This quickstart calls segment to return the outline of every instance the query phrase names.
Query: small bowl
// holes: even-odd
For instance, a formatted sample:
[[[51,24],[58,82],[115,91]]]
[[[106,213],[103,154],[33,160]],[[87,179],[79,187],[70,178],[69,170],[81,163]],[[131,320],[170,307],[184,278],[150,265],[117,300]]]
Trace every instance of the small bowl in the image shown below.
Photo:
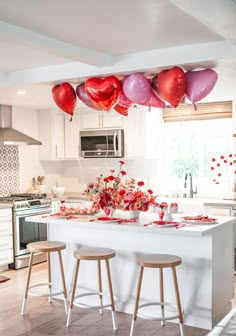
[[[55,197],[59,197],[63,195],[65,190],[65,188],[63,187],[53,187],[51,190],[53,194]]]

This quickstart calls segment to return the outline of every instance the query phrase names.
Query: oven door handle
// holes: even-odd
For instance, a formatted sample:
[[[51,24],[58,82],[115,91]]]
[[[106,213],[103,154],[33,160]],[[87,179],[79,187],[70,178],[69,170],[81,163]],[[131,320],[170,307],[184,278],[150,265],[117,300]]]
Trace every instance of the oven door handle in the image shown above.
[[[20,213],[15,212],[15,214],[17,218],[22,217],[36,216],[44,214],[47,214],[52,212],[52,208],[50,208],[44,211],[40,210],[42,211],[31,211],[33,212],[26,211],[18,212]]]

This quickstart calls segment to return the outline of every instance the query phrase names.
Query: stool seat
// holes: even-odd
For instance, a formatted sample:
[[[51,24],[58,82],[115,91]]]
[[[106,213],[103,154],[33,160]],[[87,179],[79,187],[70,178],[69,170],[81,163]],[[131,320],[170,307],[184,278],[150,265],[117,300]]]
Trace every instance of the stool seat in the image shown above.
[[[114,250],[113,249],[105,248],[99,248],[96,247],[92,248],[83,248],[75,250],[73,255],[74,255],[75,258],[81,260],[106,260],[115,257],[116,254]]]
[[[28,273],[25,291],[22,307],[21,314],[25,316],[25,313],[28,296],[36,296],[47,297],[50,304],[52,299],[52,297],[63,294],[64,295],[65,311],[67,315],[68,304],[67,299],[67,293],[63,266],[62,255],[61,251],[66,248],[66,243],[59,241],[39,241],[37,242],[27,244],[27,249],[29,250],[30,254]],[[32,270],[33,260],[34,254],[40,252],[47,253],[48,265],[48,283],[40,283],[30,286],[31,274]],[[51,282],[51,262],[50,258],[51,252],[57,252],[58,257],[62,283],[60,286],[62,286],[62,290],[55,292],[54,289],[57,284]],[[48,293],[44,294],[39,293],[31,291],[31,289],[37,287],[42,286],[46,286],[44,285],[48,286]]]
[[[62,242],[58,241],[39,241],[37,242],[31,243],[27,245],[27,249],[31,252],[52,252],[64,250],[66,248],[66,244]]]
[[[116,253],[113,249],[100,247],[83,247],[74,251],[73,255],[76,260],[76,264],[74,273],[74,277],[72,287],[71,297],[69,309],[67,319],[67,326],[69,327],[71,323],[73,305],[84,308],[99,308],[100,314],[102,314],[104,308],[109,308],[111,309],[113,325],[113,329],[117,331],[117,323],[115,307],[115,298],[113,295],[111,276],[110,272],[109,259],[115,257]],[[77,281],[79,270],[79,266],[82,261],[96,261],[98,269],[98,291],[94,292],[90,291],[76,295],[77,285]],[[103,261],[105,263],[107,276],[109,295],[110,299],[110,303],[106,304],[103,304],[103,297],[107,295],[103,292],[102,287],[102,282],[101,265]],[[83,297],[90,296],[93,295],[97,295],[100,301],[100,305],[91,305],[84,303],[82,303],[75,300]]]
[[[172,320],[177,318],[179,319],[180,335],[184,336],[183,323],[183,317],[180,300],[177,278],[176,271],[176,267],[182,263],[182,260],[179,256],[166,254],[148,254],[137,257],[136,262],[140,269],[135,303],[134,310],[130,332],[130,336],[134,336],[134,330],[136,321],[138,316],[144,318],[151,320],[156,320],[161,321],[161,325],[165,325],[165,320]],[[159,270],[159,278],[160,300],[142,304],[140,306],[139,304],[144,268],[154,268]],[[169,267],[172,271],[174,288],[175,292],[176,301],[176,305],[168,302],[168,304],[164,299],[164,269],[168,269]],[[161,316],[153,317],[141,314],[138,310],[149,306],[159,306],[160,308]],[[174,307],[178,314],[166,314],[166,307],[172,307],[171,313]]]
[[[138,257],[136,261],[138,265],[142,267],[155,268],[163,268],[174,267],[179,265],[182,263],[182,259],[179,256],[166,254],[149,254],[147,255],[143,255],[139,257]]]

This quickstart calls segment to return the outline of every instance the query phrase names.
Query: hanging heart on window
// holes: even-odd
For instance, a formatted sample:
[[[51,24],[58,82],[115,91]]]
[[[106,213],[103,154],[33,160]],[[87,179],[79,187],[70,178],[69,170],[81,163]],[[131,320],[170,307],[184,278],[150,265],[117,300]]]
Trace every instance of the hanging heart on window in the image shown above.
[[[186,80],[184,71],[181,68],[177,67],[173,67],[173,68],[169,70],[165,70],[161,71],[158,75],[153,78],[152,82],[152,86],[154,90],[160,98],[166,101],[172,105],[173,107],[177,107],[179,104],[184,98],[186,87]]]
[[[76,105],[76,94],[74,88],[68,83],[62,83],[62,84],[54,86],[52,89],[52,96],[54,101],[59,108],[65,112],[73,116],[75,107]]]
[[[85,89],[87,94],[94,103],[98,106],[104,110],[110,110],[118,101],[120,95],[121,89],[120,81],[115,77],[113,76],[109,76],[103,79],[92,77],[94,78],[89,78],[85,83]]]

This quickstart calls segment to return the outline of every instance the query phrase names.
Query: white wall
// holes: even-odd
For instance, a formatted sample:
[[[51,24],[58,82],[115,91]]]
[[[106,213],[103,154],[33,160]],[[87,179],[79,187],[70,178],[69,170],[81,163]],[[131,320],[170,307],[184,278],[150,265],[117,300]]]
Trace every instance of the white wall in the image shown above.
[[[43,169],[39,160],[39,153],[38,146],[19,146],[19,166],[20,192],[26,192],[32,184],[32,176],[44,175]],[[32,109],[13,107],[13,112],[12,121],[13,127],[21,132],[26,134],[34,138],[38,139],[38,132],[37,111]]]

